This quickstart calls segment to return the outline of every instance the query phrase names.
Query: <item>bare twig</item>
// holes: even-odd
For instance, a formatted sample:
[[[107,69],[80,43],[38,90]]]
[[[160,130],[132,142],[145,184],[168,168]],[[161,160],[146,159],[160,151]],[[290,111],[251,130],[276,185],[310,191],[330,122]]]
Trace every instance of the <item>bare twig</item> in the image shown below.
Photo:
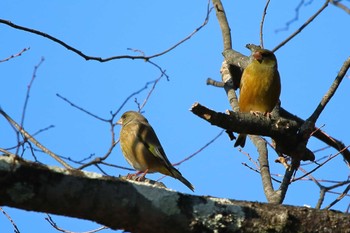
[[[346,13],[350,14],[350,9],[343,4],[342,5],[341,0],[330,0],[331,3],[336,6],[340,8],[346,12]]]
[[[44,58],[42,57],[38,64],[34,67],[34,68],[31,80],[27,87],[27,91],[25,100],[22,112],[21,122],[20,123],[20,127],[22,128],[24,127],[24,123],[27,106],[29,99],[30,92],[33,84],[35,80],[37,71],[38,69],[44,61]],[[20,146],[20,138],[19,131],[16,131],[17,143],[18,145],[15,154],[19,154],[18,153]]]
[[[33,143],[42,150],[46,153],[48,154],[58,162],[63,165],[66,169],[73,170],[74,168],[69,165],[65,162],[57,155],[45,147],[32,136],[27,132],[17,123],[6,113],[0,108],[0,114],[4,116],[10,124],[14,127],[27,139]]]
[[[341,193],[332,191],[331,190],[342,186],[350,183],[350,181],[348,180],[340,182],[338,182],[334,185],[327,187],[324,186],[318,183],[317,181],[313,180],[320,188],[320,196],[317,203],[315,207],[316,209],[320,209],[324,201],[324,200],[326,193],[330,193],[339,195],[335,200],[326,207],[323,209],[328,209],[330,208],[337,203],[342,199],[347,196],[348,197],[350,196],[348,193],[350,186],[349,184],[346,189]]]
[[[326,0],[326,1],[322,7],[312,16],[298,29],[292,34],[278,45],[273,49],[271,50],[274,52],[276,51],[283,46],[293,38],[297,35],[307,26],[325,9],[328,5],[329,4],[329,0]]]
[[[223,134],[224,130],[221,131],[221,132],[208,142],[203,146],[196,151],[190,155],[186,157],[182,160],[176,163],[172,164],[174,166],[178,166],[192,158],[201,152],[210,145],[214,142]],[[158,179],[156,180],[159,181],[165,178],[166,176],[164,175]]]
[[[61,232],[68,233],[76,233],[78,232],[69,231],[62,228],[58,226],[54,220],[53,220],[49,214],[47,214],[47,217],[45,219],[49,224],[57,230]],[[101,226],[103,227],[100,227],[96,229],[88,231],[82,232],[79,233],[93,233],[98,232],[105,229],[109,229],[109,228],[105,226]]]
[[[277,33],[281,31],[286,31],[288,30],[290,25],[294,22],[295,22],[299,19],[299,15],[301,8],[304,4],[305,1],[303,0],[301,0],[298,4],[294,10],[295,11],[295,15],[294,18],[293,18],[285,23],[285,27],[277,29],[274,31]]]
[[[22,49],[19,53],[9,56],[9,57],[2,60],[0,60],[0,63],[8,61],[16,57],[18,57],[22,55],[22,54],[30,49],[30,47]]]
[[[341,200],[346,196],[350,189],[350,185],[348,185],[342,193],[332,202],[327,206],[326,205],[325,209],[329,209]],[[327,190],[329,190],[346,184],[349,184],[350,181],[346,181],[341,183],[340,183],[334,186],[327,188]]]
[[[84,164],[77,168],[79,170],[81,170],[92,165],[97,165],[95,164],[103,163],[101,162],[108,158],[114,148],[119,142],[119,140],[116,141],[113,141],[111,145],[106,154],[102,157],[98,157],[89,162]],[[114,138],[114,136],[111,137],[113,138],[112,141]]]
[[[56,94],[57,98],[58,97],[69,104],[73,107],[76,108],[81,111],[97,119],[105,122],[109,122],[110,120],[102,118],[94,114],[79,106],[75,104],[71,101],[57,93]]]
[[[22,128],[24,125],[25,116],[28,102],[29,101],[30,93],[31,89],[36,77],[37,72],[39,68],[44,61],[45,59],[42,57],[38,64],[34,67],[33,73],[30,82],[27,87],[27,91],[25,101],[22,112],[22,116],[20,124]]]
[[[3,208],[0,207],[0,211],[4,214],[9,221],[10,221],[14,228],[14,232],[16,233],[20,233],[20,232],[16,224],[11,217],[11,216],[6,213],[3,209]]]
[[[155,80],[152,87],[151,88],[143,102],[139,108],[140,111],[144,108],[150,97],[155,89],[155,88],[158,83],[162,78],[164,76],[166,76],[168,80],[168,78],[169,78],[165,72],[167,71],[161,68],[156,64],[150,61],[149,62],[160,69],[161,73],[160,77]]]
[[[132,97],[137,95],[144,91],[145,90],[150,86],[148,85],[155,84],[153,83],[158,82],[158,77],[157,79],[147,82],[146,82],[144,86],[138,90],[130,94],[123,102],[115,112],[111,112],[113,119],[118,113],[119,115],[119,113],[126,104]]]
[[[270,0],[267,0],[265,7],[263,11],[262,19],[260,25],[260,45],[263,49],[264,48],[263,37],[263,29],[265,18],[267,11],[268,5],[269,7]]]
[[[260,170],[252,167],[253,166],[249,166],[247,163],[243,162],[241,164],[246,167],[255,172],[259,174],[261,174]],[[281,181],[273,177],[270,178],[277,183],[281,183]],[[277,177],[282,177],[282,175],[278,174],[270,174]]]
[[[238,151],[247,157],[250,162],[253,163],[256,168],[256,169],[260,171],[260,168],[258,164],[250,155],[250,154],[244,151],[243,150],[242,148],[238,148]]]
[[[350,147],[350,145],[346,147],[345,148],[337,153],[331,156],[326,160],[322,163],[320,164],[316,167],[307,173],[302,176],[298,178],[293,179],[292,182],[294,182],[303,178],[314,172],[324,165],[331,160],[336,157],[340,154],[341,154],[343,150],[348,150],[346,149]]]
[[[205,19],[203,23],[185,38],[178,42],[174,45],[167,49],[162,52],[149,56],[136,56],[126,55],[114,56],[106,58],[91,56],[85,54],[81,51],[71,46],[59,39],[46,33],[33,29],[15,24],[10,21],[2,19],[0,19],[0,23],[7,25],[13,28],[28,32],[34,34],[47,38],[52,41],[59,44],[69,50],[70,50],[80,56],[87,60],[93,60],[101,62],[106,62],[117,59],[134,59],[132,60],[139,59],[148,60],[157,57],[161,56],[169,52],[177,47],[186,41],[190,39],[199,31],[209,22],[209,16],[212,9],[209,6],[209,2],[208,5]]]
[[[344,63],[334,81],[327,92],[323,97],[318,106],[308,120],[315,123],[322,112],[328,103],[335,93],[340,84],[347,72],[350,66],[350,57],[348,57],[346,61]]]
[[[176,163],[172,164],[174,166],[178,166],[185,162],[186,161],[190,159],[196,155],[201,152],[210,145],[214,142],[223,134],[224,130],[221,130],[219,134],[217,135],[203,146],[193,153],[182,160]]]
[[[20,146],[24,145],[27,141],[26,139],[23,140],[18,143],[17,141],[17,145],[10,147],[5,148],[8,150],[10,150],[15,149],[19,147]],[[49,130],[51,128],[56,127],[53,125],[51,125],[49,126],[39,130],[31,135],[34,136],[35,136],[41,133],[42,132]]]

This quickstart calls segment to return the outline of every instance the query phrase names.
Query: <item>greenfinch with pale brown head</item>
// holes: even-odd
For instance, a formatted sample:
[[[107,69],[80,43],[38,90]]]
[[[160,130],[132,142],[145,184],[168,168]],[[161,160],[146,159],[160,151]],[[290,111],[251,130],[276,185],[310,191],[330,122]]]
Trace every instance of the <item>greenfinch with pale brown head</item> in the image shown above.
[[[134,111],[127,111],[120,118],[117,123],[122,125],[120,133],[120,144],[123,155],[127,161],[135,170],[147,173],[159,172],[172,177],[178,179],[190,189],[194,192],[194,187],[188,180],[184,178],[178,170],[172,166],[167,157],[155,132],[145,117],[139,113]]]
[[[240,84],[240,94],[238,102],[240,112],[260,112],[266,115],[271,112],[278,102],[281,90],[280,76],[278,71],[277,60],[273,52],[260,48],[254,48],[252,52],[249,63],[243,72]],[[246,134],[239,134],[235,144],[235,147],[239,146],[244,147],[246,139]]]

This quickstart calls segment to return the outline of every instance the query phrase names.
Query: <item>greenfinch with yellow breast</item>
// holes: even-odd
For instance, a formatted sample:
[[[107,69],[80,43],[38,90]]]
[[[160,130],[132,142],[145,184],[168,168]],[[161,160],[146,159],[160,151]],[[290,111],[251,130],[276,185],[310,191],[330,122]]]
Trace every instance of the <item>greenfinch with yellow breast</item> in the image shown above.
[[[273,52],[260,48],[254,48],[252,52],[249,63],[243,72],[240,84],[240,94],[238,102],[240,112],[260,112],[265,115],[271,112],[278,102],[281,90],[280,76],[278,71],[277,60]],[[239,135],[234,146],[239,146],[244,147],[246,139],[246,134],[239,134]]]
[[[194,187],[188,180],[184,178],[178,170],[172,166],[167,157],[155,132],[145,117],[139,113],[134,111],[126,111],[116,123],[123,125],[120,132],[120,144],[123,155],[129,164],[136,170],[145,173],[143,174],[157,172],[170,176],[179,180],[194,192]]]

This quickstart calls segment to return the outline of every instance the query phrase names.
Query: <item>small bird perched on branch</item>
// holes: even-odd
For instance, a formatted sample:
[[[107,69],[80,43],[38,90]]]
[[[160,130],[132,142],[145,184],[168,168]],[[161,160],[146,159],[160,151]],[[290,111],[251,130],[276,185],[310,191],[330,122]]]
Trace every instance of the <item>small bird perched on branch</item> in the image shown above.
[[[266,115],[271,112],[278,102],[281,90],[280,78],[277,66],[277,61],[275,55],[271,51],[253,46],[248,48],[250,48],[252,52],[249,63],[243,72],[240,83],[240,94],[238,104],[241,112],[248,112],[255,113],[260,112]],[[244,147],[246,139],[246,134],[240,133],[234,145],[235,147],[239,146]]]
[[[123,155],[129,164],[138,171],[143,173],[143,177],[147,173],[159,172],[172,177],[178,179],[190,189],[194,192],[194,187],[188,180],[184,178],[178,170],[172,166],[167,157],[153,128],[148,122],[146,118],[139,113],[134,111],[126,111],[116,123],[122,125],[120,133],[120,144]]]

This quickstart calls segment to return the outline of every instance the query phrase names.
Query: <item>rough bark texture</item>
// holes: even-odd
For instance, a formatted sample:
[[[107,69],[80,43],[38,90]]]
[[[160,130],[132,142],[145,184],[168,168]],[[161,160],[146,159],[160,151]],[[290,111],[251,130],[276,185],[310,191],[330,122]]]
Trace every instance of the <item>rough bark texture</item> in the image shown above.
[[[79,171],[71,171],[60,168],[41,165],[14,157],[0,156],[0,205],[10,206],[26,210],[38,211],[91,220],[115,229],[123,229],[133,232],[294,232],[350,232],[350,216],[339,212],[317,210],[308,208],[238,201],[208,197],[187,195],[141,183],[122,180],[117,178],[103,176],[98,174]]]

